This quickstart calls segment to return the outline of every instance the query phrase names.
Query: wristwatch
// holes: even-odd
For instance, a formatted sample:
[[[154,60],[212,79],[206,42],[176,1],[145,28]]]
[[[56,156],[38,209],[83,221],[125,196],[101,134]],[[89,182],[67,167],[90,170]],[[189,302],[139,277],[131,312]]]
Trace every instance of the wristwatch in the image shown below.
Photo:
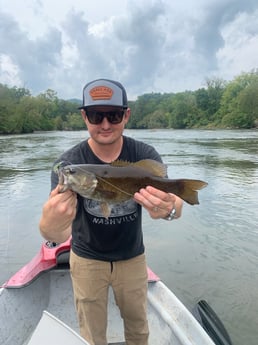
[[[170,221],[174,219],[176,215],[176,210],[174,206],[173,209],[171,211],[164,219]]]

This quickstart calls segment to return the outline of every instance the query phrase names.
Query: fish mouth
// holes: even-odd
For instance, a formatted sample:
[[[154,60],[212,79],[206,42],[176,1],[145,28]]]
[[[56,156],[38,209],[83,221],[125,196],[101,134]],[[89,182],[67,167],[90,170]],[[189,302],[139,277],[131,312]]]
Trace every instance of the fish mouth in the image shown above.
[[[61,193],[65,192],[68,188],[68,177],[61,172],[60,172],[59,176],[59,180],[58,184],[60,185],[59,189],[59,193]]]
[[[62,187],[63,191],[64,191],[68,188],[69,180],[69,176],[70,176],[75,173],[75,170],[70,167],[67,168],[66,166],[64,167],[60,167],[60,165],[57,173],[58,173],[59,182],[58,182]]]

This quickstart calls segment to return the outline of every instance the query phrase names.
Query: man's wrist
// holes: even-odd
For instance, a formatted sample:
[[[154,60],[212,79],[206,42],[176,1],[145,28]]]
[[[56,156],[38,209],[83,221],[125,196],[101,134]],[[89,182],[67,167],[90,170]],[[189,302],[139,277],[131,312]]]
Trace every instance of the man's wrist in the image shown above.
[[[163,218],[168,221],[173,221],[171,220],[175,219],[176,215],[176,211],[175,207],[173,207],[169,214],[165,217]]]

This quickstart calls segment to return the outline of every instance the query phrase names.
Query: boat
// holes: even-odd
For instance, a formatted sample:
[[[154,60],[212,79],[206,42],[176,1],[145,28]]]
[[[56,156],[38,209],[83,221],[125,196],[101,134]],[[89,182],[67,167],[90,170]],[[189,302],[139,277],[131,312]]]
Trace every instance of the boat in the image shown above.
[[[61,244],[48,242],[43,243],[37,255],[1,286],[0,291],[0,345],[54,345],[58,344],[69,345],[89,344],[80,337],[74,304],[72,287],[69,269],[69,255],[71,247],[71,239]],[[148,270],[148,316],[150,332],[149,345],[155,345],[232,345],[230,338],[220,319],[206,301],[199,301],[195,307],[194,313],[190,312],[174,294],[149,267]],[[115,303],[112,291],[109,291],[108,328],[107,332],[109,344],[125,344],[123,334],[123,326],[119,311]]]

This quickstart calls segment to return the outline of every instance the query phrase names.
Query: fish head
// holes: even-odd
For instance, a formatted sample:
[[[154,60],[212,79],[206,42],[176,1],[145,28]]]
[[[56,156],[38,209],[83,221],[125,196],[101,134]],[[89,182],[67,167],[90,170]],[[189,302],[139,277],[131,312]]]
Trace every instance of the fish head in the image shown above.
[[[72,190],[77,193],[84,197],[90,198],[96,187],[98,182],[94,173],[88,172],[84,170],[80,169],[80,165],[67,165],[69,166],[60,167],[58,170],[59,183],[62,187],[61,192],[63,192],[68,189]]]

